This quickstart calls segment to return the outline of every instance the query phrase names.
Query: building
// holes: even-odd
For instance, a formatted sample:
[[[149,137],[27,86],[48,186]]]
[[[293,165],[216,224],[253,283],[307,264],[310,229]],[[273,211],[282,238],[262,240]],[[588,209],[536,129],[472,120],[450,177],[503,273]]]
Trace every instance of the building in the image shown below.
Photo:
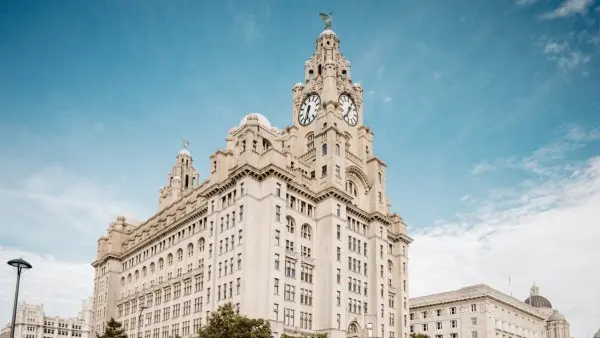
[[[551,303],[545,298],[539,294],[539,289],[535,284],[531,289],[530,297],[523,302],[483,284],[466,287],[457,290],[410,299],[410,332],[426,334],[432,338],[515,338],[519,337],[530,338],[570,338],[569,324],[565,317],[552,307]]]
[[[408,286],[407,255],[410,242],[402,217],[391,212],[386,189],[386,164],[374,154],[372,130],[363,124],[363,88],[352,81],[350,63],[339,50],[340,40],[332,30],[326,29],[316,38],[316,50],[304,65],[303,81],[292,86],[292,124],[282,129],[274,128],[265,117],[256,113],[247,115],[227,135],[225,148],[211,155],[209,176],[201,182],[186,141],[176,158],[165,187],[160,190],[157,213],[141,224],[132,224],[122,216],[109,226],[107,234],[98,240],[97,257],[92,264],[95,269],[93,324],[95,332],[103,332],[105,323],[112,317],[121,321],[130,335],[147,338],[189,337],[205,324],[210,312],[231,301],[242,314],[269,319],[275,338],[284,333],[328,332],[330,337],[367,337],[408,338]]]
[[[15,338],[64,338],[69,337],[90,338],[91,316],[91,299],[86,299],[82,301],[82,307],[77,317],[67,318],[46,315],[43,304],[38,305],[23,303],[19,304],[17,308],[15,331]],[[7,334],[10,336],[10,323],[2,331],[2,335]]]
[[[10,323],[5,326],[5,327],[0,330],[0,338],[8,338],[10,337],[11,327]]]

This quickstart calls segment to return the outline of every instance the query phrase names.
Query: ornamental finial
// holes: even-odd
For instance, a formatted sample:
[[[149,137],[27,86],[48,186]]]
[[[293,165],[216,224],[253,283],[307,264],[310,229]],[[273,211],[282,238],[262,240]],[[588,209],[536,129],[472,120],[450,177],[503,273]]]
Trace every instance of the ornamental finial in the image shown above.
[[[188,140],[184,138],[182,138],[182,143],[183,149],[187,149],[189,145],[191,142]]]
[[[333,12],[329,12],[328,14],[324,13],[319,13],[320,17],[324,22],[324,29],[326,30],[331,29],[332,25],[332,20]]]

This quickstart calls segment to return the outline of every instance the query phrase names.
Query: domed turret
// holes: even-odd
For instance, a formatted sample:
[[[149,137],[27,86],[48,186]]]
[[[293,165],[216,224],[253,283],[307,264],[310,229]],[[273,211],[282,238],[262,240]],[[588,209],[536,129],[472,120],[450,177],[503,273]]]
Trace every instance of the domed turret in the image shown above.
[[[184,139],[182,146],[176,157],[176,161],[168,175],[168,183],[160,190],[159,199],[159,209],[160,209],[176,201],[186,190],[195,188],[199,180],[199,175],[193,164],[193,159],[188,148],[190,142]]]
[[[559,312],[559,311],[555,309],[551,316],[548,319],[548,321],[565,321],[566,319],[566,317]]]
[[[534,284],[530,290],[530,297],[529,297],[524,301],[525,303],[537,308],[552,308],[552,306],[549,300],[539,294],[539,287]]]
[[[238,126],[240,128],[244,126],[249,121],[258,121],[258,124],[268,128],[272,128],[272,127],[268,119],[263,115],[259,113],[251,113],[243,117]]]

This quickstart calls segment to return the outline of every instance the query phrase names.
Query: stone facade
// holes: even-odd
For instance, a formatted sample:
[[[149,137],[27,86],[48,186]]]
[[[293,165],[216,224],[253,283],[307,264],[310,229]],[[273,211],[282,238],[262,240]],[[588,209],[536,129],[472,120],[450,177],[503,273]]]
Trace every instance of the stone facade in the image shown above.
[[[462,288],[458,290],[410,299],[410,332],[425,334],[433,338],[570,338],[569,325],[565,317],[560,314],[556,309],[536,307],[505,294],[486,285],[481,284]],[[530,296],[539,296],[538,289],[534,284]],[[546,299],[545,303],[550,304]]]
[[[86,338],[90,338],[91,318],[91,299],[86,299],[82,301],[82,308],[77,317],[69,318],[64,318],[46,315],[43,304],[37,305],[22,303],[18,305],[16,318],[15,333],[14,338],[64,338],[69,337]],[[10,322],[2,333],[10,335]]]
[[[177,156],[167,184],[160,192],[159,211],[142,224],[133,224],[121,216],[109,226],[107,235],[98,239],[97,258],[92,264],[95,269],[93,322],[94,332],[103,332],[105,323],[112,317],[123,323],[129,335],[148,338],[190,337],[205,323],[211,311],[228,302],[234,303],[241,314],[270,320],[274,335],[327,332],[331,338],[348,337],[408,338],[408,247],[412,240],[407,236],[407,227],[400,216],[391,212],[386,192],[386,164],[373,153],[373,131],[362,123],[363,88],[350,77],[350,63],[339,51],[339,39],[333,31],[326,30],[316,39],[316,50],[304,66],[304,81],[292,86],[292,124],[282,129],[274,128],[262,114],[251,113],[227,134],[225,147],[210,155],[210,173],[201,183],[186,144]]]

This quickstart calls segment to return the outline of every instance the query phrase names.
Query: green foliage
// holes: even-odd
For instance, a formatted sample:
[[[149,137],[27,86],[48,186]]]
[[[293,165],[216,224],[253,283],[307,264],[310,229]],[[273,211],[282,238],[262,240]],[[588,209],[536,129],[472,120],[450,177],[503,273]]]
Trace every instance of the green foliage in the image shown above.
[[[410,336],[410,338],[431,338],[428,335],[420,333],[416,334],[417,333],[411,333]]]
[[[270,324],[265,319],[252,319],[242,315],[237,314],[234,308],[233,304],[229,303],[222,306],[215,312],[210,315],[208,324],[200,329],[198,333],[199,338],[220,338],[224,337],[237,338],[271,338],[271,333]]]
[[[101,335],[96,334],[98,338],[127,338],[127,335],[126,335],[121,323],[112,318],[107,322],[106,327],[104,333]]]
[[[293,336],[285,334],[282,334],[281,338],[326,338],[328,337],[327,333],[320,333],[316,334],[312,334],[299,336]]]

